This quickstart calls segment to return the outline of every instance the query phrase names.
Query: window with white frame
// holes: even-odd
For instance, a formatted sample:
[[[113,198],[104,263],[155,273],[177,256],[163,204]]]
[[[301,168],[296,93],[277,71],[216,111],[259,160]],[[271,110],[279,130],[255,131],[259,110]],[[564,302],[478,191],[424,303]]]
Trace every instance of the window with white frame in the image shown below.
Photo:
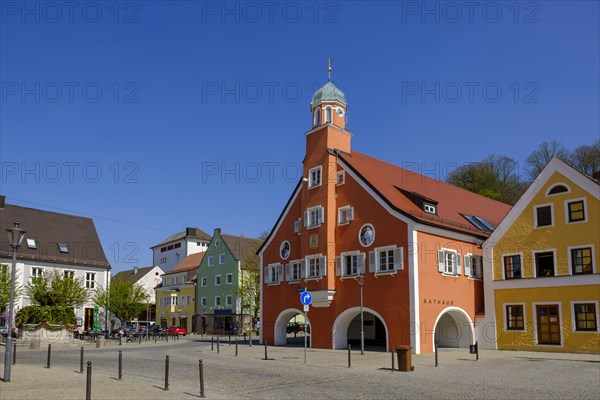
[[[201,304],[202,306],[206,306],[207,304],[207,298],[205,297],[201,297]]]
[[[301,260],[297,260],[289,263],[286,267],[287,267],[286,274],[287,280],[292,282],[297,281],[299,281],[302,277],[303,279],[303,261]]]
[[[342,253],[339,257],[336,258],[336,272],[338,276],[356,276],[360,274],[364,274],[365,270],[365,253],[355,251],[353,252]]]
[[[353,207],[349,206],[346,206],[338,208],[338,225],[343,225],[347,224],[351,221],[353,220],[354,215],[354,211]]]
[[[524,305],[520,304],[509,304],[505,306],[505,320],[506,330],[525,330],[524,315]]]
[[[36,267],[32,267],[31,269],[30,276],[32,280],[35,278],[39,278],[43,277],[43,273],[44,269],[42,268]]]
[[[283,279],[283,264],[278,263],[276,264],[271,264],[265,267],[265,274],[266,282],[270,284],[280,283]]]
[[[226,306],[231,306],[232,304],[232,297],[231,295],[227,295],[226,298]]]
[[[70,279],[74,279],[75,275],[75,271],[69,270],[64,270],[63,273],[64,278]]]
[[[377,248],[373,251],[369,252],[369,272],[378,273],[388,273],[403,269],[403,247],[391,246]]]
[[[297,219],[299,220],[294,221],[294,233],[299,234],[300,234],[301,230],[301,219]]]
[[[595,332],[598,330],[596,308],[597,303],[593,303],[577,303],[573,304],[573,311],[575,327],[575,331],[582,331]]]
[[[467,254],[465,257],[465,276],[473,278],[482,278],[482,257],[477,255]]]
[[[226,284],[230,285],[231,284],[233,283],[233,274],[231,273],[227,273],[226,276]]]
[[[423,208],[424,206],[424,211],[431,214],[436,214],[436,209],[435,205],[426,203],[424,203]]]
[[[535,265],[536,277],[550,277],[555,275],[555,258],[554,251],[542,251],[540,252],[534,252],[533,257]]]
[[[321,117],[321,111],[320,107],[316,107],[313,112],[313,126],[317,126],[320,125]]]
[[[177,306],[178,304],[178,298],[175,294],[174,296],[171,296],[171,306]]]
[[[95,288],[96,278],[96,273],[92,273],[88,272],[86,274],[85,282],[86,288],[93,289]]]
[[[221,285],[221,275],[216,275],[215,278],[215,285]]]
[[[308,256],[306,258],[306,279],[315,278],[319,278],[326,275],[326,257],[319,254],[318,255]]]
[[[222,265],[225,264],[226,256],[225,254],[220,254],[219,263],[220,264]]]
[[[336,175],[336,185],[341,185],[345,183],[345,171],[343,170],[339,171],[338,171]]]
[[[69,252],[68,245],[65,243],[60,242],[58,243],[57,243],[59,250],[62,253],[67,253]]]
[[[221,306],[221,298],[220,296],[216,296],[215,299],[215,306],[217,307]]]
[[[438,271],[443,273],[443,274],[456,276],[461,274],[461,256],[454,250],[443,249],[438,251]]]
[[[208,256],[207,261],[208,266],[210,267],[214,265],[214,256],[210,255],[212,256]]]
[[[535,227],[549,227],[553,226],[553,204],[546,204],[544,205],[539,205],[534,207],[534,219]]]
[[[207,277],[201,277],[201,287],[207,287]]]
[[[325,110],[325,123],[332,123],[332,118],[333,112],[332,107],[328,106],[327,106]]]
[[[582,274],[593,274],[592,246],[585,246],[587,247],[571,248],[570,251],[571,271],[573,275]]]
[[[308,176],[308,187],[311,188],[321,186],[322,178],[322,166],[318,166],[313,168],[312,167],[309,171]]]
[[[305,227],[310,228],[318,227],[323,223],[324,217],[324,208],[321,206],[316,206],[307,209],[304,214],[304,221]]]
[[[583,222],[587,221],[586,210],[586,206],[585,199],[578,199],[574,200],[570,200],[565,202],[566,206],[566,222],[569,223],[579,222]]]

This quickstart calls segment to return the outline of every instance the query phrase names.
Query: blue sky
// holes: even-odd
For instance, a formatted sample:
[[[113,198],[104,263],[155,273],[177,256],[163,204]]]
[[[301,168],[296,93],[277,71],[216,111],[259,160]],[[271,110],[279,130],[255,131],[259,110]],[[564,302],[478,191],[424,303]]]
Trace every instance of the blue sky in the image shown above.
[[[479,160],[491,153],[508,155],[521,163],[540,142],[556,139],[571,149],[599,138],[600,126],[599,2],[591,1],[480,2],[470,8],[463,2],[343,2],[83,1],[71,6],[61,2],[0,1],[0,134],[1,190],[9,203],[93,217],[108,258],[116,271],[152,263],[150,246],[187,226],[197,226],[210,233],[219,226],[226,233],[254,236],[272,227],[299,177],[304,151],[304,134],[311,126],[309,103],[314,90],[327,81],[327,58],[334,58],[332,80],[347,94],[349,129],[354,133],[352,149],[443,179],[454,166]]]

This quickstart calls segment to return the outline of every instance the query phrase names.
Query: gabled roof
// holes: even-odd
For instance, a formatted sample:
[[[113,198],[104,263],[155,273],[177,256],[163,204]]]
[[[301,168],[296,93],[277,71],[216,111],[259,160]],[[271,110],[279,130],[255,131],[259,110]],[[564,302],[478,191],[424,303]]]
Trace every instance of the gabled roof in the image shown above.
[[[197,275],[197,271],[204,257],[205,252],[201,252],[192,254],[186,257],[172,270],[164,274],[165,276],[185,272],[193,272],[187,276],[187,283],[191,283],[196,280]]]
[[[136,268],[129,270],[119,272],[113,276],[113,280],[121,279],[133,284],[137,283],[141,279],[153,270],[157,266],[150,266],[144,267]]]
[[[592,178],[580,172],[571,166],[554,156],[548,163],[505,217],[486,241],[486,244],[490,243],[492,244],[497,243],[518,217],[529,204],[533,198],[545,185],[555,172],[562,174],[598,200],[600,200],[600,184]]]
[[[8,241],[6,229],[13,227],[14,222],[19,222],[21,228],[26,231],[25,237],[17,253],[17,258],[23,260],[100,267],[110,269],[110,265],[106,257],[92,219],[84,217],[70,215],[7,204],[0,208],[0,257],[12,258],[12,250]],[[58,243],[63,243],[67,245],[68,252],[59,252]],[[37,249],[28,248],[27,239],[34,239]]]
[[[211,236],[199,228],[187,228],[185,231],[179,232],[172,235],[157,244],[150,247],[151,249],[160,246],[173,242],[186,238],[194,239],[198,239],[207,241],[211,241]]]
[[[260,245],[261,241],[257,239],[244,237],[225,234],[220,234],[221,237],[235,258],[241,262],[241,267],[245,269],[245,260],[248,255],[254,254],[256,250]]]
[[[489,236],[489,231],[476,228],[462,214],[478,216],[484,218],[495,228],[512,207],[509,205],[466,190],[458,187],[365,155],[356,151],[352,151],[351,155],[339,153],[339,158],[394,209],[411,219],[424,224],[437,226],[453,230],[485,237]],[[406,193],[417,194],[426,199],[436,202],[436,215],[427,213],[410,200]]]

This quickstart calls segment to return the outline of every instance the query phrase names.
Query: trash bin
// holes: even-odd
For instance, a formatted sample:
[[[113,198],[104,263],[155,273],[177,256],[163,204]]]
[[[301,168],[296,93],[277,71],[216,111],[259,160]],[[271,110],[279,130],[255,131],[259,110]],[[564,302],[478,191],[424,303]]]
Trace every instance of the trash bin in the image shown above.
[[[412,364],[411,355],[412,347],[409,345],[397,345],[396,348],[398,363],[398,367],[399,371],[410,372],[414,370]]]

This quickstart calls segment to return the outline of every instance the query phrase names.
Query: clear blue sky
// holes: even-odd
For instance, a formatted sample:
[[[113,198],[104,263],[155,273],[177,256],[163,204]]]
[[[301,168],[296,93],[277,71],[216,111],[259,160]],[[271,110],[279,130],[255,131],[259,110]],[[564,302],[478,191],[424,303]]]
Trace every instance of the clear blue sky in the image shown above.
[[[304,155],[304,132],[310,128],[309,104],[313,90],[327,80],[327,58],[334,58],[332,79],[346,94],[349,106],[348,129],[354,133],[352,149],[443,179],[452,166],[480,160],[490,153],[509,155],[521,163],[541,141],[558,140],[571,149],[599,138],[599,34],[600,9],[598,1],[567,1],[481,2],[471,10],[461,2],[228,2],[202,2],[182,1],[82,2],[72,9],[60,2],[23,2],[1,1],[0,47],[1,98],[0,125],[1,190],[9,203],[93,217],[107,255],[116,271],[152,263],[149,247],[186,226],[197,226],[210,233],[218,226],[228,233],[252,236],[271,228],[300,176],[298,170]]]

